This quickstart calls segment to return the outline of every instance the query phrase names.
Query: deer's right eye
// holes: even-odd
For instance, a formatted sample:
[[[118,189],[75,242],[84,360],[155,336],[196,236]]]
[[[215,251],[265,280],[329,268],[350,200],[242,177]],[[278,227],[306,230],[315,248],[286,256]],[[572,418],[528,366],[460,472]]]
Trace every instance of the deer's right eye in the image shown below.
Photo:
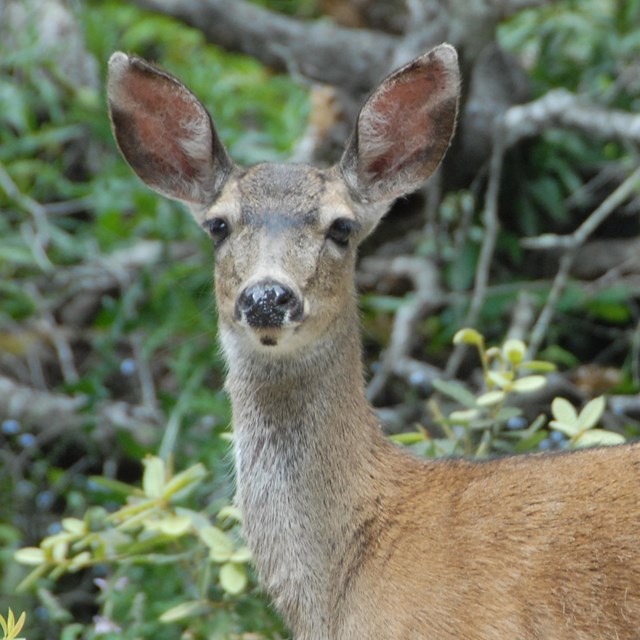
[[[348,244],[350,236],[357,226],[355,221],[345,218],[337,218],[330,226],[327,233],[327,238],[331,239],[336,244],[341,247],[346,247]]]
[[[228,236],[230,232],[229,226],[226,220],[222,218],[213,218],[204,223],[205,228],[211,237],[215,247],[219,246]]]

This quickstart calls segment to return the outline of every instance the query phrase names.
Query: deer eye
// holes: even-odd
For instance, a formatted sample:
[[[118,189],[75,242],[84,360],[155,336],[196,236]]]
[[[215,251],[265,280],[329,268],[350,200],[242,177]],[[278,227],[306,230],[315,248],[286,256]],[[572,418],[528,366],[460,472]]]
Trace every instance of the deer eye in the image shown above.
[[[339,218],[334,220],[327,232],[326,237],[331,240],[339,246],[344,247],[348,246],[349,239],[357,224],[355,221],[345,218]]]
[[[230,230],[228,223],[224,218],[213,218],[207,221],[203,225],[213,240],[214,246],[218,246],[228,237]]]

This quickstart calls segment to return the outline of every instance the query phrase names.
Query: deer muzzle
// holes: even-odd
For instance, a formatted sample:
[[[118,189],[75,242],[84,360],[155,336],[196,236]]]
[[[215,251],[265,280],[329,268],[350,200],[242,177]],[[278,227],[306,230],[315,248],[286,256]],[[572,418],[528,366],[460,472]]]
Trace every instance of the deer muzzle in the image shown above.
[[[236,320],[243,322],[256,329],[276,329],[292,323],[298,322],[302,319],[303,311],[303,304],[301,299],[290,287],[275,281],[263,281],[247,287],[241,292],[236,301],[234,315]]]

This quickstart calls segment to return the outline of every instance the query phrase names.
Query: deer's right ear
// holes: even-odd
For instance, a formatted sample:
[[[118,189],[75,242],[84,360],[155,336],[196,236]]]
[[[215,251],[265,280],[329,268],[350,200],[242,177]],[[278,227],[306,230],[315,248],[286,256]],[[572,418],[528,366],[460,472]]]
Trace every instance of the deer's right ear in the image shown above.
[[[212,203],[234,166],[217,135],[208,112],[195,96],[179,81],[169,74],[156,68],[139,58],[116,52],[109,59],[108,100],[113,132],[123,156],[136,173],[149,187],[166,196],[197,206],[206,206]]]
[[[360,111],[355,130],[341,160],[340,170],[353,196],[363,202],[389,202],[418,188],[438,166],[448,147],[455,128],[460,84],[457,55],[453,46],[442,44],[388,76],[372,94]]]

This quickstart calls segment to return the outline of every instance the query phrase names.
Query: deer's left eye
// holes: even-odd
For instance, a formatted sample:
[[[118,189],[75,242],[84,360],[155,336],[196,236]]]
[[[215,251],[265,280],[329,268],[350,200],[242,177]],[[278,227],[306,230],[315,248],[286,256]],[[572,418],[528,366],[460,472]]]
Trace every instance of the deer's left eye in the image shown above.
[[[223,218],[214,218],[204,223],[204,227],[212,238],[215,246],[219,246],[229,235],[230,231],[228,222]]]
[[[349,239],[353,232],[357,226],[356,222],[350,219],[344,218],[336,218],[328,229],[326,237],[339,246],[344,247],[348,246]]]

